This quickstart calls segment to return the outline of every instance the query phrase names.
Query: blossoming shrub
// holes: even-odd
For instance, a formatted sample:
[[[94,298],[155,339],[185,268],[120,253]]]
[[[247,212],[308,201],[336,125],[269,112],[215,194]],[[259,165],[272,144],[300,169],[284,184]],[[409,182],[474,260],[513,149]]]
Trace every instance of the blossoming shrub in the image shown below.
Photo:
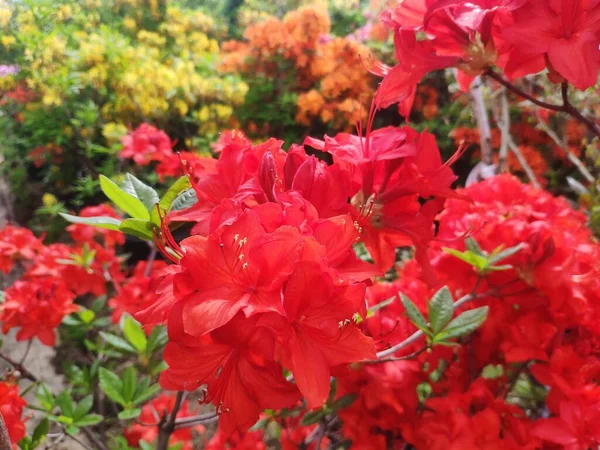
[[[220,66],[221,71],[228,73],[242,73],[248,81],[250,88],[245,107],[240,116],[248,131],[265,135],[279,133],[293,127],[298,135],[308,127],[316,131],[352,129],[368,107],[374,86],[374,78],[363,70],[355,70],[361,66],[361,58],[368,54],[368,48],[354,39],[331,36],[331,22],[326,7],[317,5],[309,5],[289,12],[281,20],[271,15],[249,25],[244,32],[244,40],[226,42],[223,46],[223,56]],[[265,103],[274,103],[271,107],[266,107]]]
[[[18,175],[34,166],[37,179],[58,193],[90,197],[94,192],[89,186],[98,169],[108,174],[115,170],[114,145],[129,128],[147,120],[162,126],[184,149],[206,145],[220,129],[234,125],[233,108],[243,103],[247,87],[235,74],[225,75],[215,70],[219,54],[218,40],[224,32],[213,18],[195,10],[165,3],[116,0],[78,3],[38,1],[3,7],[2,40],[5,52],[2,63],[15,65],[15,73],[0,78],[4,114],[2,123],[8,137],[5,165],[16,184],[23,181]]]
[[[0,411],[3,417],[2,437],[22,449],[56,445],[63,439],[85,440],[98,449],[193,448],[195,443],[210,449],[281,447],[285,449],[493,448],[586,449],[600,446],[598,404],[598,244],[587,225],[586,212],[573,209],[568,202],[506,174],[488,173],[485,181],[455,190],[453,166],[466,150],[461,142],[453,156],[443,159],[434,133],[406,125],[378,127],[374,118],[379,109],[397,104],[407,119],[419,89],[416,83],[433,68],[453,67],[463,72],[459,79],[465,88],[473,75],[482,75],[541,107],[572,118],[586,130],[575,141],[600,133],[595,122],[569,102],[569,85],[584,89],[598,70],[596,33],[567,44],[590,59],[570,58],[582,73],[555,60],[565,52],[565,42],[555,32],[569,26],[595,29],[596,4],[566,0],[545,5],[536,1],[462,2],[428,2],[407,0],[383,14],[394,35],[399,64],[392,69],[370,58],[372,71],[384,76],[365,123],[352,133],[307,137],[286,149],[276,137],[255,143],[239,130],[223,133],[211,149],[217,158],[197,153],[173,154],[174,135],[145,122],[121,136],[116,127],[105,132],[107,138],[120,139],[119,159],[136,173],[98,175],[98,185],[113,205],[88,206],[75,215],[65,213],[69,242],[52,243],[24,228],[9,224],[0,231],[0,270],[13,279],[3,292],[0,313],[3,333],[14,331],[17,340],[55,346],[59,339],[66,358],[57,358],[68,387],[56,393],[27,368],[28,349],[19,361],[0,352],[9,367],[0,384]],[[284,23],[295,45],[289,48],[277,33],[257,33],[275,58],[293,62],[299,83],[309,80],[311,56],[324,44],[313,38],[330,25],[312,6],[261,24],[276,30]],[[511,79],[538,69],[548,64],[550,80],[561,83],[561,105],[538,100],[497,72],[497,64]],[[539,12],[548,21],[532,24],[542,29],[540,48],[521,49],[518,39],[502,30],[525,34],[523,13]],[[170,12],[164,3],[150,1],[147,9],[132,12],[140,22],[163,19]],[[535,153],[544,144],[536,130],[518,123],[513,126]],[[501,112],[500,148],[517,147],[508,137],[507,107]],[[43,415],[31,434],[24,436],[28,405]],[[424,118],[434,115],[436,98],[421,87]],[[135,167],[151,172],[169,185],[155,189]],[[126,253],[125,239],[141,241],[145,255]],[[545,133],[568,156],[574,151]],[[263,59],[263,71],[271,70],[272,59]],[[24,402],[25,393],[35,391],[35,400]],[[160,34],[143,37],[158,45]],[[322,80],[318,89],[337,87]],[[29,94],[18,91],[12,96],[20,100]],[[53,146],[52,158],[64,155]]]

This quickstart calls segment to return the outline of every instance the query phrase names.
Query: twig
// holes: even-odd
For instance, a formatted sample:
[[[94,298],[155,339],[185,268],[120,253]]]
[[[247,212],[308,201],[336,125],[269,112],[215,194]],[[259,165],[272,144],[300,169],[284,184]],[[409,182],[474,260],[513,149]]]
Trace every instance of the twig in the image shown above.
[[[83,427],[81,429],[88,439],[93,442],[96,447],[100,450],[107,450],[107,448],[94,434],[90,429]]]
[[[27,346],[23,356],[22,357],[19,363],[21,365],[23,365],[28,355],[32,345],[32,340],[29,340],[27,344]]]
[[[177,394],[174,406],[169,416],[164,414],[158,426],[159,430],[158,440],[156,450],[168,450],[168,443],[171,435],[175,429],[175,423],[177,414],[181,406],[183,398],[183,391],[179,391]]]
[[[491,144],[491,130],[489,120],[482,89],[483,83],[480,77],[477,77],[472,85],[470,92],[473,99],[473,106],[476,122],[479,130],[480,138],[481,160],[487,165],[493,165],[493,150]]]
[[[600,138],[600,128],[595,121],[586,117],[571,104],[568,95],[568,83],[563,83],[561,89],[563,104],[559,105],[549,103],[539,100],[532,95],[519,88],[511,83],[496,72],[491,69],[483,74],[492,78],[512,92],[543,108],[558,112],[564,112],[575,118],[582,123],[594,134]]]
[[[566,154],[568,159],[574,164],[583,176],[588,182],[593,183],[595,180],[594,176],[588,170],[585,165],[569,148],[547,124],[543,120],[540,116],[539,110],[535,112],[538,119],[538,124],[539,128],[543,130],[554,142],[557,146],[561,148]]]
[[[498,169],[500,173],[506,171],[510,136],[510,113],[507,99],[506,90],[502,89],[500,96],[500,105],[501,111],[498,117],[501,120],[498,123],[501,133],[501,144],[499,154],[499,158]]]
[[[427,350],[429,348],[426,346],[408,355],[399,357],[379,358],[381,359],[363,361],[360,363],[365,364],[376,364],[388,362],[392,362],[406,360],[414,359],[415,358]]]
[[[18,371],[22,377],[29,380],[33,382],[38,382],[38,379],[28,370],[21,364],[12,360],[12,359],[1,353],[0,354],[0,358],[12,365],[14,369]]]
[[[74,436],[70,434],[66,433],[67,438],[68,437],[74,441],[87,450],[94,450],[82,441]]]
[[[144,277],[147,278],[150,276],[153,263],[156,257],[157,253],[157,249],[155,245],[151,243],[151,247],[149,255],[147,259],[146,265],[144,273]]]
[[[525,158],[519,148],[512,139],[510,136],[508,142],[509,147],[518,159],[519,163],[525,172],[533,186],[539,189],[542,188],[536,177],[532,169],[527,162]]]
[[[0,450],[12,450],[12,446],[11,441],[2,415],[0,412]]]
[[[216,413],[207,413],[189,417],[183,418],[175,420],[175,429],[188,428],[200,424],[204,424],[216,422],[220,416]]]

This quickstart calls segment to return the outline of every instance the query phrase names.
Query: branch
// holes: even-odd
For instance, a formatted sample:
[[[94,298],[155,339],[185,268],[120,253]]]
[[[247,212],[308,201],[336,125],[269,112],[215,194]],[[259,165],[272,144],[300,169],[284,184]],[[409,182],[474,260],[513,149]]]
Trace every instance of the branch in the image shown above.
[[[480,138],[481,160],[487,165],[493,165],[493,150],[491,144],[491,131],[488,114],[483,96],[483,83],[480,77],[477,77],[470,90],[471,95],[473,99],[473,106],[476,122],[479,130]]]
[[[588,182],[593,183],[595,180],[594,176],[588,170],[585,165],[569,148],[547,124],[543,120],[540,116],[539,110],[535,112],[538,119],[538,124],[539,128],[543,130],[554,142],[557,146],[561,148],[566,154],[568,159],[574,164],[583,176]]]
[[[218,421],[219,415],[216,413],[207,413],[189,417],[183,418],[175,420],[175,430],[183,428],[187,428],[192,427],[196,425],[213,423]]]
[[[183,399],[184,392],[180,390],[177,394],[175,404],[169,416],[165,414],[158,425],[159,431],[158,440],[156,450],[168,450],[168,443],[171,435],[175,429],[175,423],[177,414],[181,406]]]
[[[537,105],[546,109],[558,112],[565,112],[564,105],[558,105],[552,104],[539,100],[523,90],[509,82],[509,81],[505,79],[499,74],[491,69],[483,74],[495,80],[500,84],[512,92],[523,98],[524,98]]]
[[[414,359],[415,358],[427,350],[429,348],[426,346],[408,355],[400,357],[394,357],[384,358],[373,360],[361,361],[362,364],[376,364],[388,362],[392,362],[406,360]]]
[[[600,126],[596,122],[596,121],[586,117],[573,106],[570,102],[568,95],[568,83],[564,82],[561,86],[561,92],[563,101],[564,111],[568,114],[575,118],[582,123],[594,134],[600,138]]]
[[[506,90],[503,89],[500,95],[500,105],[501,111],[497,119],[501,119],[498,124],[501,131],[501,145],[499,155],[499,171],[502,172],[506,171],[508,151],[509,150],[510,132],[510,113],[507,99]]]
[[[22,364],[15,361],[10,358],[4,354],[0,353],[0,358],[12,365],[15,370],[19,372],[22,377],[29,380],[33,382],[37,382],[39,381],[35,375],[25,368]]]
[[[540,190],[541,186],[536,177],[535,174],[527,162],[525,158],[519,148],[515,143],[509,135],[508,144],[510,149],[514,153],[518,160],[521,166],[527,175],[532,185]]]
[[[9,435],[2,415],[0,412],[0,450],[11,450],[13,449]]]
[[[538,106],[557,112],[564,112],[573,117],[583,124],[594,134],[600,138],[600,126],[593,120],[586,117],[571,104],[568,95],[568,83],[564,82],[561,87],[563,103],[562,105],[558,105],[549,103],[539,100],[532,95],[528,93],[511,83],[496,72],[491,69],[483,74],[493,79],[506,88],[517,95],[528,100]]]

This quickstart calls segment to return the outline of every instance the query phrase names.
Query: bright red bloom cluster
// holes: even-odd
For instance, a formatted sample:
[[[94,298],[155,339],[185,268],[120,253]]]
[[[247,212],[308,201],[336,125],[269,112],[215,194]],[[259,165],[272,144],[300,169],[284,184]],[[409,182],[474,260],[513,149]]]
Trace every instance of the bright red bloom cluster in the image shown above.
[[[92,227],[82,224],[72,224],[67,227],[67,230],[70,234],[73,241],[81,244],[93,241],[99,238],[104,241],[105,245],[109,248],[113,248],[117,245],[123,245],[125,242],[125,236],[122,232],[107,229]],[[106,204],[102,204],[95,206],[89,206],[82,209],[79,214],[80,217],[93,217],[102,216],[106,217],[119,218],[112,207]]]
[[[0,382],[0,412],[8,433],[11,442],[15,450],[19,448],[17,444],[25,435],[25,424],[22,416],[24,407],[27,402],[19,396],[19,389],[17,385],[4,382]]]
[[[275,138],[256,146],[242,136],[228,138],[213,169],[190,175],[198,201],[191,208],[170,213],[156,242],[176,265],[170,266],[157,301],[135,315],[144,325],[167,323],[170,335],[164,358],[170,367],[160,377],[164,389],[193,390],[205,385],[205,400],[213,402],[222,413],[220,428],[227,437],[237,430],[245,431],[254,424],[264,408],[278,409],[295,405],[303,395],[309,408],[321,407],[328,395],[332,370],[346,364],[376,357],[374,341],[364,336],[354,322],[357,315],[365,317],[365,290],[368,279],[394,265],[396,246],[414,244],[428,274],[433,274],[425,250],[434,236],[433,220],[447,197],[457,197],[449,187],[456,177],[442,162],[433,135],[406,128],[387,128],[368,133],[366,138],[345,134],[323,140],[308,139],[307,144],[332,154],[334,161],[330,166],[295,145],[286,153]],[[168,231],[168,221],[194,221],[193,235],[177,245]],[[352,245],[363,239],[377,265],[369,264],[357,258]],[[283,378],[283,367],[293,374],[295,385]]]
[[[568,82],[580,90],[596,84],[600,67],[600,2],[584,0],[405,0],[398,6],[385,12],[381,19],[393,31],[398,65],[391,68],[376,62],[372,63],[372,72],[384,78],[375,98],[376,107],[383,108],[395,103],[400,103],[400,113],[407,118],[415,96],[417,83],[430,71],[450,67],[459,68],[458,82],[465,91],[475,76],[497,65],[511,79],[548,69],[553,82]],[[424,34],[426,39],[417,39]]]
[[[206,158],[192,152],[183,151],[178,153],[173,152],[172,148],[174,144],[164,131],[158,129],[151,125],[143,122],[141,125],[122,138],[123,148],[120,153],[120,158],[131,159],[139,166],[145,166],[157,161],[156,171],[161,181],[168,177],[175,177],[183,175],[184,170],[182,165],[182,161],[195,170],[209,169],[213,165],[210,158]]]
[[[29,261],[35,258],[36,254],[42,246],[41,240],[36,237],[29,229],[8,225],[0,231],[0,271],[6,274],[11,271],[16,261]]]
[[[513,268],[489,273],[480,282],[474,268],[442,250],[442,244],[435,243],[430,253],[437,276],[459,296],[476,289],[478,294],[493,293],[475,300],[476,306],[489,305],[490,312],[487,320],[480,329],[456,347],[437,346],[414,359],[366,366],[338,378],[338,394],[356,393],[360,396],[350,407],[340,412],[344,434],[353,440],[353,449],[383,449],[407,443],[417,448],[487,449],[592,448],[600,443],[599,425],[600,391],[597,382],[600,367],[597,356],[599,350],[598,319],[600,310],[598,257],[600,246],[592,238],[583,214],[572,209],[566,201],[521,183],[512,176],[498,176],[464,190],[474,203],[450,200],[440,219],[438,238],[445,244],[463,252],[463,237],[469,229],[483,250],[490,253],[500,245],[507,247],[523,243],[523,249],[506,260]],[[403,268],[397,281],[372,285],[367,291],[368,304],[374,305],[402,291],[426,314],[426,302],[433,292],[425,283],[418,267],[411,261]],[[365,321],[365,331],[375,339],[391,343],[402,341],[415,331],[396,300]],[[416,342],[402,351],[409,354],[423,346],[423,342]]]
[[[155,293],[159,290],[163,273],[168,273],[167,265],[162,261],[153,261],[149,270],[147,261],[138,262],[131,274],[126,279],[123,284],[114,284],[117,291],[116,295],[107,302],[112,309],[111,319],[113,323],[118,323],[125,312],[132,315],[155,303],[157,298]]]
[[[149,403],[144,406],[139,417],[139,423],[134,424],[124,430],[124,435],[129,445],[138,449],[141,441],[147,444],[151,444],[158,436],[157,417],[161,418],[165,415],[169,416],[175,405],[176,399],[176,395],[164,393],[155,398]],[[192,431],[202,434],[206,431],[203,425],[196,425],[192,427],[186,427],[175,430],[170,436],[169,443],[171,446],[178,445],[181,450],[192,450]],[[184,400],[181,405],[176,415],[176,419],[182,419],[193,416],[194,412],[188,400]]]
[[[69,226],[75,245],[57,244],[45,245],[28,230],[9,225],[0,231],[0,260],[3,271],[8,272],[13,267],[14,261],[21,261],[25,273],[16,282],[5,291],[5,300],[0,306],[0,318],[3,334],[14,328],[19,328],[16,340],[30,340],[36,337],[45,345],[52,346],[55,342],[55,330],[60,324],[65,316],[79,309],[74,303],[77,296],[91,294],[98,296],[106,293],[109,279],[119,284],[123,277],[120,267],[120,260],[115,254],[114,246],[124,238],[111,230],[95,230],[79,225]],[[87,208],[86,213],[93,215],[100,212],[104,215],[116,216],[111,208],[107,206]]]

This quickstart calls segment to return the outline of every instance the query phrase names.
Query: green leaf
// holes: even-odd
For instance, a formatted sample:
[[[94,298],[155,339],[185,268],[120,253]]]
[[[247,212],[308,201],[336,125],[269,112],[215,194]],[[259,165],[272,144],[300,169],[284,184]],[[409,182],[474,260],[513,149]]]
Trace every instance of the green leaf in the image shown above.
[[[75,436],[76,435],[79,433],[79,427],[73,424],[67,426],[65,431],[66,431],[67,434]]]
[[[150,374],[154,376],[155,375],[157,375],[168,368],[168,367],[167,363],[163,360],[164,361],[161,361],[155,366],[151,369]]]
[[[33,448],[43,441],[48,433],[49,429],[49,420],[45,417],[36,427],[33,432],[32,437]]]
[[[131,216],[131,217],[145,220],[149,220],[149,215],[148,211],[142,202],[142,201],[123,190],[107,177],[100,175],[100,186],[105,195],[119,208]]]
[[[81,427],[89,426],[93,426],[103,421],[103,416],[98,414],[88,414],[80,419],[75,421],[74,425]]]
[[[114,347],[127,352],[136,353],[136,349],[130,344],[125,340],[115,335],[108,333],[100,331],[99,334],[106,342]]]
[[[459,337],[470,333],[477,329],[486,319],[488,314],[489,308],[488,306],[481,307],[466,311],[461,314],[453,320],[439,333],[435,337],[434,342],[443,341],[453,338]]]
[[[495,365],[491,364],[489,364],[484,367],[481,374],[482,378],[487,379],[496,379],[502,376],[504,371],[502,365],[500,364]]]
[[[169,211],[173,204],[176,198],[183,192],[190,188],[190,184],[188,176],[183,176],[178,179],[168,190],[159,201],[159,206],[163,215]],[[158,226],[160,225],[160,217],[158,211],[155,206],[150,212],[150,217],[152,222]]]
[[[71,393],[68,390],[64,390],[56,397],[55,402],[59,407],[61,409],[62,415],[69,417],[73,417],[74,414],[73,401],[71,397]]]
[[[153,397],[160,392],[161,388],[159,384],[155,384],[151,386],[143,390],[143,391],[136,395],[135,399],[132,404],[136,406],[144,402]]]
[[[474,267],[479,271],[485,270],[488,264],[488,259],[484,256],[478,255],[468,250],[464,252],[459,251],[454,249],[443,247],[442,250],[447,253],[453,256]]]
[[[311,425],[317,423],[323,419],[326,415],[326,412],[322,409],[319,410],[307,412],[302,418],[300,422],[301,426],[306,426]]]
[[[414,325],[421,330],[429,335],[430,333],[428,328],[427,323],[424,317],[413,302],[405,295],[402,293],[400,293],[400,298],[409,319]]]
[[[144,352],[146,348],[147,344],[147,339],[145,334],[140,324],[131,317],[132,316],[126,315],[123,324],[123,332],[126,338],[136,349],[140,353]]]
[[[123,389],[123,384],[121,380],[118,375],[106,369],[101,367],[99,370],[99,383],[100,387],[105,394],[112,400],[119,404],[124,405],[127,403],[123,397],[122,393]]]
[[[493,266],[497,263],[517,253],[524,248],[523,244],[519,244],[517,245],[501,251],[501,247],[494,250],[490,256],[489,260],[489,264]]]
[[[59,215],[69,222],[79,224],[89,225],[94,227],[117,231],[119,230],[119,225],[121,224],[121,220],[111,217],[106,216],[88,217],[81,217],[64,213],[59,212]]]
[[[343,396],[332,402],[329,408],[332,412],[336,412],[342,409],[349,407],[357,398],[359,394],[353,393],[351,394],[347,394]]]
[[[123,373],[123,388],[122,393],[123,397],[128,404],[134,399],[136,388],[136,382],[137,384],[136,375],[136,371],[134,366],[128,366]]]
[[[125,220],[120,224],[119,230],[126,234],[134,236],[139,238],[143,240],[153,241],[154,237],[153,231],[154,227],[151,221],[140,219],[134,219],[130,218]]]
[[[141,413],[141,409],[137,408],[132,408],[134,409],[127,409],[122,411],[118,414],[118,418],[123,420],[127,420],[137,418]]]
[[[165,326],[154,326],[148,339],[146,350],[148,354],[150,354],[164,346],[167,342],[168,336]]]
[[[153,445],[146,442],[142,440],[141,439],[138,443],[138,446],[139,444],[141,450],[155,450],[155,448]],[[170,450],[172,450],[171,448]]]
[[[396,297],[391,297],[369,308],[367,312],[367,318],[372,316],[376,311],[388,306],[394,302],[395,298]]]
[[[90,324],[94,319],[95,315],[94,311],[91,310],[80,306],[80,310],[77,313],[82,322],[86,324]]]
[[[55,403],[55,399],[51,392],[45,384],[41,383],[38,388],[36,396],[41,406],[49,412],[51,412],[54,407]]]
[[[448,287],[444,286],[434,294],[428,303],[428,317],[434,335],[443,329],[451,320],[454,312],[454,308],[452,295]]]
[[[78,420],[87,414],[91,409],[93,405],[93,395],[88,395],[82,399],[77,405],[73,414],[73,417],[76,422]]]
[[[198,201],[195,189],[191,188],[184,191],[176,197],[171,206],[171,211],[175,211],[182,210],[189,208],[195,204]]]
[[[147,185],[130,173],[126,173],[125,181],[122,186],[123,190],[132,196],[140,200],[149,212],[150,212],[159,201],[158,193],[151,187]]]
[[[465,239],[465,245],[467,250],[474,254],[482,256],[486,256],[477,242],[473,237],[469,237]]]

